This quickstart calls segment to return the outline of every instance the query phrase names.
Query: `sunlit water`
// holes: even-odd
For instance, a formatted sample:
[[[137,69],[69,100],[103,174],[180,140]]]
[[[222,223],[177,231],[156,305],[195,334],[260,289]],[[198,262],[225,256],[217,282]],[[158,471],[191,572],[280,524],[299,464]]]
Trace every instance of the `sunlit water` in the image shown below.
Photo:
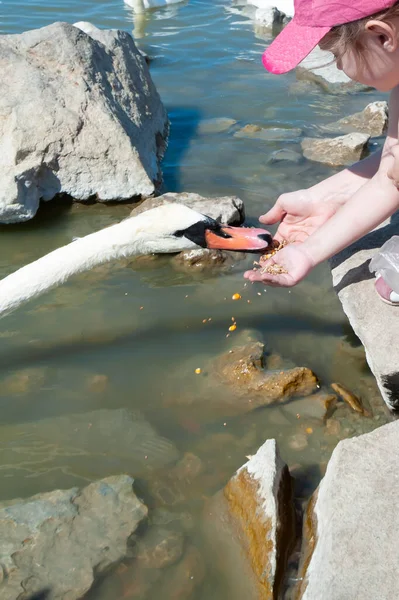
[[[173,266],[173,259],[167,258],[108,265],[76,278],[2,320],[0,334],[0,379],[1,432],[0,445],[0,500],[76,485],[122,471],[138,477],[139,489],[152,509],[167,503],[175,512],[191,515],[193,527],[186,534],[186,541],[202,549],[201,516],[205,499],[221,488],[234,472],[267,438],[276,437],[284,459],[297,477],[297,497],[306,499],[321,477],[327,461],[338,439],[371,429],[388,419],[375,385],[331,285],[329,268],[322,264],[307,281],[291,291],[244,286],[242,272],[254,259],[248,256],[226,271],[208,275],[182,273]],[[265,73],[259,59],[270,35],[257,29],[236,6],[221,0],[198,0],[138,16],[120,0],[5,0],[0,5],[1,33],[17,33],[57,21],[90,21],[100,27],[133,29],[138,45],[152,58],[151,73],[172,121],[170,143],[163,165],[165,191],[191,191],[206,195],[237,195],[245,201],[248,223],[254,223],[282,192],[307,186],[332,172],[327,168],[306,161],[270,163],[271,154],[282,147],[300,151],[300,135],[317,135],[318,127],[360,109],[379,95],[327,95],[316,87],[297,87],[294,73],[278,78]],[[318,376],[324,389],[336,380],[361,394],[375,415],[369,419],[353,414],[345,405],[339,408],[340,431],[328,436],[309,398],[236,416],[225,408],[232,389],[212,375],[212,360],[248,338],[248,330],[265,342],[267,352],[281,355],[289,364],[310,367]],[[123,409],[138,412],[163,436],[174,443],[181,454],[189,451],[203,460],[203,472],[169,501],[154,492],[161,477],[153,468],[140,466],[110,446],[74,456],[73,442],[61,444],[59,432],[69,438],[63,421],[47,422],[32,433],[32,422],[103,409]],[[48,206],[29,224],[0,228],[0,276],[8,273],[55,248],[129,215],[130,206]],[[283,141],[262,141],[233,137],[238,128],[253,123],[296,130]],[[211,568],[193,598],[225,600],[221,582]],[[120,597],[120,575],[113,575],[94,596],[108,600]],[[237,122],[223,131],[215,132],[208,119],[227,118]],[[153,597],[157,587],[145,597],[131,590],[129,598]],[[232,317],[237,321],[237,330],[227,336]],[[233,303],[231,296],[239,291],[243,299]]]

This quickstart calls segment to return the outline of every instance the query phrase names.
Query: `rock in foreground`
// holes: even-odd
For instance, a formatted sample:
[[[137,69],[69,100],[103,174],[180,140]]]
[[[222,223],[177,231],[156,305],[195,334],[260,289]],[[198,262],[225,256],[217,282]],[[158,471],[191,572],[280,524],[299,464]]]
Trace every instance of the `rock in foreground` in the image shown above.
[[[294,527],[294,512],[292,500],[291,481],[287,466],[280,458],[275,440],[268,440],[248,462],[240,468],[224,489],[211,500],[206,509],[206,525],[211,548],[212,557],[225,576],[227,596],[232,600],[272,600],[278,597],[279,589],[287,558],[292,543]]]
[[[331,166],[340,166],[352,163],[360,160],[366,156],[367,152],[367,147],[370,136],[366,134],[358,133],[352,133],[347,135],[331,138],[323,139],[307,138],[302,141],[302,147],[305,157],[310,160],[322,163]]]
[[[353,329],[365,348],[367,361],[385,401],[389,408],[395,410],[399,410],[399,354],[397,350],[397,340],[399,332],[399,326],[397,308],[384,304],[374,289],[375,278],[369,271],[369,262],[384,243],[398,232],[399,222],[399,212],[396,212],[391,218],[382,223],[379,227],[333,257],[330,262],[332,270],[334,288],[337,293],[346,314]]]
[[[75,488],[64,491],[60,490],[6,503],[0,505],[0,550],[2,574],[0,585],[0,600],[20,600],[47,591],[46,600],[64,599],[74,600],[82,597],[90,588],[93,583],[95,574],[102,571],[112,564],[122,559],[126,553],[128,538],[147,514],[147,509],[136,497],[132,490],[133,480],[126,475],[102,480],[81,489]]]
[[[369,434],[340,442],[334,452],[327,468],[326,474],[309,506],[305,539],[302,573],[304,579],[295,597],[304,600],[337,600],[358,598],[362,600],[391,599],[399,597],[399,580],[397,575],[399,567],[397,544],[399,533],[399,522],[397,512],[397,500],[399,492],[399,480],[397,475],[399,423],[395,422],[380,428]]]
[[[67,23],[56,23],[50,26],[16,35],[0,35],[0,63],[2,75],[0,86],[1,105],[0,110],[0,223],[10,223],[30,219],[36,214],[40,199],[51,200],[57,193],[66,193],[78,200],[86,200],[95,195],[99,201],[122,200],[153,194],[161,178],[159,162],[164,150],[168,129],[167,115],[152,81],[145,60],[138,51],[131,36],[122,30],[102,31],[93,27],[88,34]]]

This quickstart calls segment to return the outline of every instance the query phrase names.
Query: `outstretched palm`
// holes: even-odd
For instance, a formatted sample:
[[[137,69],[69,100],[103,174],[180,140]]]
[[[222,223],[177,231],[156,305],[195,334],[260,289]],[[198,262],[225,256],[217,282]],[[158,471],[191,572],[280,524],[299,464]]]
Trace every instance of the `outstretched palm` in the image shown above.
[[[305,190],[282,195],[271,210],[260,218],[261,223],[270,225],[279,222],[281,222],[274,237],[279,241],[285,240],[290,243],[297,242],[303,242],[315,231],[334,215],[341,205],[333,202],[320,202],[312,200],[308,191]]]

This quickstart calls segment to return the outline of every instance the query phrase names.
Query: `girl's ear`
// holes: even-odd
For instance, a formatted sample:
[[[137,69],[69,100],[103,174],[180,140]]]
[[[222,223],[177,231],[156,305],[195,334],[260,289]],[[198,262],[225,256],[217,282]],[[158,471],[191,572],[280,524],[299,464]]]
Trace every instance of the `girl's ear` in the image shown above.
[[[366,33],[373,35],[376,41],[380,47],[388,52],[392,52],[396,51],[398,44],[398,32],[397,28],[394,23],[375,20],[371,20],[366,23],[365,28]]]

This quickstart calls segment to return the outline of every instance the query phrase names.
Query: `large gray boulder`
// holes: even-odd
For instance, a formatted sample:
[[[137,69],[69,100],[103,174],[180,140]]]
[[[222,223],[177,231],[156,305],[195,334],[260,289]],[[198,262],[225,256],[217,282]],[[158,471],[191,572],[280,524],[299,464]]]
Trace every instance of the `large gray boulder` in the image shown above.
[[[132,490],[133,480],[125,474],[93,483],[82,489],[58,490],[24,499],[0,504],[0,600],[19,600],[46,592],[46,600],[66,599],[74,600],[82,597],[92,586],[95,575],[126,556],[128,538],[134,533],[138,525],[147,515],[147,509],[137,498]]]
[[[399,352],[397,343],[399,332],[398,308],[383,303],[374,289],[375,276],[370,273],[369,266],[370,260],[388,239],[399,232],[399,213],[397,212],[379,227],[366,235],[331,259],[331,264],[334,287],[342,304],[344,310],[354,331],[361,341],[365,349],[368,364],[376,379],[378,386],[385,401],[389,408],[399,410]]]
[[[239,225],[243,223],[245,216],[244,202],[239,198],[234,196],[212,197],[204,197],[195,193],[180,193],[168,192],[156,198],[149,198],[133,209],[130,216],[136,216],[141,213],[163,205],[172,203],[183,204],[202,214],[206,215],[224,224],[235,225]]]
[[[397,551],[397,542],[399,535],[399,522],[397,504],[399,489],[398,466],[399,452],[398,447],[399,423],[395,422],[380,428],[369,434],[340,442],[334,451],[325,475],[310,503],[306,520],[304,549],[300,588],[294,597],[303,600],[377,600],[390,600],[399,597],[399,555]]]
[[[82,202],[93,196],[100,201],[121,200],[153,194],[161,178],[159,163],[165,148],[168,129],[168,118],[151,78],[145,60],[138,51],[131,36],[122,30],[101,31],[91,26],[90,35],[67,23],[56,23],[50,26],[16,35],[0,35],[0,66],[2,75],[0,85],[0,223],[10,223],[30,219],[36,214],[40,199],[51,200],[57,193],[65,193]]]

